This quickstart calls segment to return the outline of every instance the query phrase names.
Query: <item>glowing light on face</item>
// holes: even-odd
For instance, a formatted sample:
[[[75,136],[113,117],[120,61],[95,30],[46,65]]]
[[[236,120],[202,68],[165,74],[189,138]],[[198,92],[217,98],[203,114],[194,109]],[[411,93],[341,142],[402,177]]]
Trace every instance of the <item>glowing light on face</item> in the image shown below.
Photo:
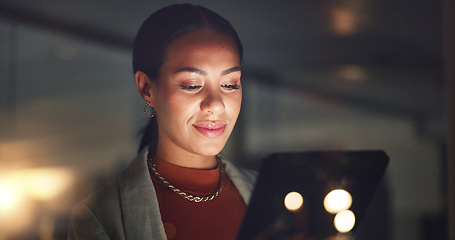
[[[350,193],[345,190],[341,189],[337,189],[332,191],[329,194],[328,193],[324,199],[324,206],[327,212],[335,214],[343,210],[346,210],[350,208],[352,204],[352,197]]]
[[[188,32],[172,41],[166,48],[166,59],[161,67],[158,79],[159,84],[153,86],[150,90],[150,94],[153,98],[151,104],[155,110],[158,123],[159,135],[157,150],[157,155],[163,152],[169,152],[205,156],[213,156],[219,153],[224,147],[233,129],[240,111],[242,98],[240,61],[234,41],[227,35],[208,29],[196,29]]]
[[[337,230],[342,233],[346,233],[350,231],[351,231],[355,224],[355,215],[352,211],[348,210],[343,210],[336,214],[334,220],[334,225]]]
[[[302,195],[297,192],[291,192],[287,194],[284,200],[285,207],[290,211],[295,212],[293,211],[298,211],[303,205],[304,200],[302,196]]]

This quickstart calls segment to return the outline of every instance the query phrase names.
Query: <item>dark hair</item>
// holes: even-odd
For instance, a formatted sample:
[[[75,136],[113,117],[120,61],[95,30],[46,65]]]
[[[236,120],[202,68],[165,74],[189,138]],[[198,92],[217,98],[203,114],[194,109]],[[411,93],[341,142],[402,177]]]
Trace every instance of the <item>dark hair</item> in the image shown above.
[[[145,73],[151,81],[156,81],[161,67],[164,60],[165,49],[168,44],[177,37],[180,36],[193,29],[208,28],[231,36],[235,42],[240,60],[243,58],[243,50],[241,42],[235,30],[228,21],[216,13],[204,7],[187,4],[176,4],[161,9],[154,13],[144,21],[137,34],[134,42],[133,53],[133,72],[141,71]],[[139,147],[139,151],[150,143],[158,141],[158,128],[156,118],[152,118],[142,132],[143,136]]]

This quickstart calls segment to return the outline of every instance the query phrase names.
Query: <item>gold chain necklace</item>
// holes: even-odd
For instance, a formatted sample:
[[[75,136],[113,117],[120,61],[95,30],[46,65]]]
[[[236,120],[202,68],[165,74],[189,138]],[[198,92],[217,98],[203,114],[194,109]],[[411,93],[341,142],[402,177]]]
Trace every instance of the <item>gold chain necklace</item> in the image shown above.
[[[149,170],[150,170],[159,181],[172,191],[177,194],[190,201],[198,203],[201,202],[213,201],[212,200],[220,195],[224,188],[224,179],[225,175],[223,167],[221,162],[219,158],[217,158],[217,165],[219,168],[219,184],[217,189],[213,194],[205,196],[194,196],[183,191],[175,187],[166,180],[160,175],[156,169],[155,163],[153,162],[152,158],[148,158],[147,161]]]

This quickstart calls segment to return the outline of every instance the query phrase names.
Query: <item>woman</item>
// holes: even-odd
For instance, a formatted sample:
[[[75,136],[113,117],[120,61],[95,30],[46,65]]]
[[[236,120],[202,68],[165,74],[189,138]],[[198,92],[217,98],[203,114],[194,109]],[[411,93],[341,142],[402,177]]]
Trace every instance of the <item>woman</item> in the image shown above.
[[[152,119],[145,130],[138,156],[118,179],[90,196],[74,208],[70,225],[68,239],[234,239],[238,230],[255,180],[255,173],[237,168],[217,155],[223,148],[233,129],[240,110],[242,94],[240,78],[241,72],[242,45],[235,31],[227,21],[215,13],[203,7],[181,4],[164,8],[151,15],[142,25],[135,39],[133,54],[133,67],[138,90],[145,103],[144,114]]]

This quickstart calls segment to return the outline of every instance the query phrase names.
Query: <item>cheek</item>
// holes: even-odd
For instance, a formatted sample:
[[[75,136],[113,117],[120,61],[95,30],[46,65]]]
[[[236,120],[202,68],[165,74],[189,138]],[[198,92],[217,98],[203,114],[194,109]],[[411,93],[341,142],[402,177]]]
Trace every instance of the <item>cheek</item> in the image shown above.
[[[159,92],[156,103],[156,109],[160,118],[166,120],[170,120],[168,119],[173,117],[171,116],[177,112],[178,112],[178,108],[179,106],[176,100],[175,94],[171,93],[173,92],[168,90],[170,89],[162,88]]]
[[[162,109],[160,110],[166,112],[166,117],[165,121],[176,121],[180,122],[182,121],[186,121],[193,116],[198,105],[196,101],[188,98],[179,94],[168,94],[164,100],[165,104],[161,105]]]
[[[240,111],[241,107],[242,98],[242,94],[240,93],[234,97],[230,99],[229,100],[229,109],[231,109],[231,114],[236,115],[238,115]]]

